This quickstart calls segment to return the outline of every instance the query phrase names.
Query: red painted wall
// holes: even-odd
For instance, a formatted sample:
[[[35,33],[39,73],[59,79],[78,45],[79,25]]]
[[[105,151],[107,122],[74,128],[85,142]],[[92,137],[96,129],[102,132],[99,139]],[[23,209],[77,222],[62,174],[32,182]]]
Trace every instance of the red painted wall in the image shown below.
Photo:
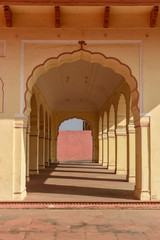
[[[57,152],[57,159],[60,160],[91,160],[92,158],[92,140],[91,131],[59,131],[58,139]]]

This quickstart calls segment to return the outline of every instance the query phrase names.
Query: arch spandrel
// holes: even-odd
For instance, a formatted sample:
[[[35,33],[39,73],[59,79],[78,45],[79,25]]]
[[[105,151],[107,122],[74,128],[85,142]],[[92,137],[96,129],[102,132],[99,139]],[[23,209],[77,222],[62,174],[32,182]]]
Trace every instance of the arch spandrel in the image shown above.
[[[132,111],[134,111],[134,115],[138,116],[139,114],[139,108],[138,104],[139,100],[139,96],[137,86],[137,82],[135,78],[132,74],[131,70],[127,64],[122,63],[119,59],[111,57],[108,57],[103,54],[99,52],[91,52],[91,51],[81,48],[72,52],[65,52],[56,57],[50,58],[46,60],[41,64],[35,67],[30,75],[27,80],[26,85],[25,98],[25,102],[24,113],[27,115],[28,112],[27,109],[29,106],[30,99],[30,95],[29,93],[32,89],[38,78],[40,76],[50,69],[54,67],[59,67],[61,64],[66,63],[70,63],[81,59],[87,61],[91,63],[98,63],[102,65],[104,67],[108,67],[112,68],[115,72],[122,75],[125,79],[125,80],[129,85],[131,91],[132,101]]]

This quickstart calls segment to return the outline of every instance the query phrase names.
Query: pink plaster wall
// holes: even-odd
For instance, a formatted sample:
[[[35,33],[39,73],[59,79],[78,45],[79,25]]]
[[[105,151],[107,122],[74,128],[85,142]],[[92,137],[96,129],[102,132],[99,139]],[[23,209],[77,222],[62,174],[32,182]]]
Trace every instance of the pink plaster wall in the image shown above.
[[[60,160],[91,160],[92,158],[92,140],[91,131],[59,131],[58,139],[57,152],[57,159]]]

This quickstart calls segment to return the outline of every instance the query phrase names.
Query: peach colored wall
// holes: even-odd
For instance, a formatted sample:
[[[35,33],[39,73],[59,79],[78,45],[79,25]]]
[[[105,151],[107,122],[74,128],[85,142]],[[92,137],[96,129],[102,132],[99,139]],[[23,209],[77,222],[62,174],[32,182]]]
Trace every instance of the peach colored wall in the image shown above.
[[[59,131],[58,139],[57,152],[57,156],[58,160],[91,160],[92,158],[92,140],[91,131]]]

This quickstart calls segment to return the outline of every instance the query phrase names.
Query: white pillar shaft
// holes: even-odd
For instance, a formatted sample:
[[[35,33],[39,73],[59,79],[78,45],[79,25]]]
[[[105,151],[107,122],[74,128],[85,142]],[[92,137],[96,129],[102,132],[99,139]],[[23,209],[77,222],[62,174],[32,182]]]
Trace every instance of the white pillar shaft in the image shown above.
[[[105,137],[103,134],[103,166],[109,167],[108,166],[108,156],[107,152],[108,148],[108,140],[106,135],[108,134],[105,134]]]
[[[110,170],[114,170],[115,172],[115,166],[116,168],[115,163],[116,156],[115,151],[115,134],[111,132],[111,134],[109,131],[108,136],[108,169]]]
[[[116,165],[117,163],[116,169],[116,173],[118,174],[122,174],[127,176],[127,134],[122,132],[123,133],[119,133],[118,131],[117,136],[117,158]]]
[[[102,137],[100,134],[99,139],[99,161],[98,161],[101,165],[103,162],[103,144]]]
[[[136,182],[135,189],[134,193],[137,198],[141,200],[150,200],[150,136],[149,121],[150,121],[149,117],[144,116],[146,117],[141,117],[140,122],[140,126],[139,124],[136,128]]]
[[[17,118],[15,122],[14,137],[14,173],[13,171],[14,179],[13,185],[14,193],[14,197],[13,195],[14,200],[22,200],[26,195],[26,127],[24,123],[25,122],[25,118],[23,122],[23,119],[19,120]]]
[[[30,145],[30,134],[29,130],[27,130],[26,139],[26,181],[29,182],[30,181],[29,172],[29,167],[30,155],[30,151],[29,147],[30,149],[29,143]]]
[[[45,169],[44,154],[44,146],[45,140],[44,142],[44,137],[39,137],[39,162],[38,166],[39,164],[39,169]]]
[[[135,141],[135,130],[133,125],[131,130],[131,126],[129,126],[128,141],[129,139],[129,154],[128,165],[128,169],[127,178],[128,182],[133,182],[134,184],[135,180],[135,171],[136,165],[135,160],[136,162],[136,156]]]

